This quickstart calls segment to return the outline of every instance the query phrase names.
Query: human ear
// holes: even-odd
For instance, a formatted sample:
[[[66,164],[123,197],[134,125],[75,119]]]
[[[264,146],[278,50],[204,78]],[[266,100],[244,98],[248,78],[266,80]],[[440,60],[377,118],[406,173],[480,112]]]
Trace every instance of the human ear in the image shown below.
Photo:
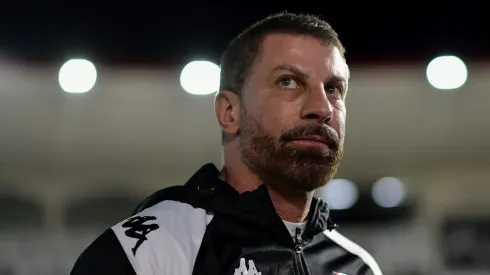
[[[235,93],[227,90],[223,90],[218,93],[215,99],[215,111],[218,122],[223,133],[231,135],[237,135],[239,130],[239,117],[240,111],[239,96]]]

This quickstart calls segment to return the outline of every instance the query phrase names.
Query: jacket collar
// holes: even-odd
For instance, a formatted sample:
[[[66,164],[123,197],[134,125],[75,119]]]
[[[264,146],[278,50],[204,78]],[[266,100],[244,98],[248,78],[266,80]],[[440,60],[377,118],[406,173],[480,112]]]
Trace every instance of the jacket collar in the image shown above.
[[[227,183],[219,179],[219,172],[214,164],[208,163],[200,168],[190,179],[185,185],[187,187],[198,192],[200,208],[201,207],[216,214],[224,215],[261,228],[261,230],[269,232],[273,235],[277,235],[279,228],[287,231],[283,223],[275,210],[269,195],[267,186],[264,184],[255,190],[240,194]],[[326,230],[332,230],[338,226],[331,221],[329,214],[329,210],[327,204],[320,199],[314,198],[311,204],[308,218],[308,222],[303,237],[308,239]],[[292,240],[287,233],[288,241]]]

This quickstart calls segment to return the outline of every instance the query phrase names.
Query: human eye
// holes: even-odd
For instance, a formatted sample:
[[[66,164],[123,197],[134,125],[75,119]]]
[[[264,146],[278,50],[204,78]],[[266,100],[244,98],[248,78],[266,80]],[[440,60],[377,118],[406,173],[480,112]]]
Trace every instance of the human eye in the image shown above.
[[[343,88],[338,86],[339,85],[327,85],[325,88],[325,92],[330,95],[337,95],[341,97],[343,96]]]
[[[294,89],[299,87],[298,82],[291,77],[285,77],[280,79],[279,79],[278,83],[285,88],[290,89]]]

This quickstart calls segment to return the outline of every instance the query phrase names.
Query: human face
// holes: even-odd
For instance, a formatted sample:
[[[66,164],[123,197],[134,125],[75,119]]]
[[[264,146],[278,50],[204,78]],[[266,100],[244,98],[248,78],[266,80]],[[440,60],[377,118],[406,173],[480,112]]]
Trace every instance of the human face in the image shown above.
[[[348,69],[346,62],[336,47],[326,45],[315,38],[284,34],[272,34],[264,39],[261,50],[242,93],[239,130],[240,148],[244,163],[266,183],[280,187],[285,186],[303,191],[311,191],[327,183],[334,175],[342,157],[345,132],[345,97],[347,89]]]

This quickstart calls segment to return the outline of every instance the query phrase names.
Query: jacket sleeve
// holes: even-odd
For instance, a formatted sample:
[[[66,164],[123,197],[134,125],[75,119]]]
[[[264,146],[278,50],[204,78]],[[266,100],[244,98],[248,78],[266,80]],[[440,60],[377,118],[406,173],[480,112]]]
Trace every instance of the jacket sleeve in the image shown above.
[[[102,234],[91,244],[87,248],[80,256],[76,262],[70,274],[71,275],[105,275],[109,274],[120,275],[136,275],[134,270],[114,232],[110,228]]]
[[[375,260],[367,251],[357,244],[352,241],[341,234],[336,230],[327,230],[323,232],[327,237],[336,243],[343,248],[348,252],[360,258],[364,263],[366,268],[364,270],[363,275],[383,275],[382,271]]]

